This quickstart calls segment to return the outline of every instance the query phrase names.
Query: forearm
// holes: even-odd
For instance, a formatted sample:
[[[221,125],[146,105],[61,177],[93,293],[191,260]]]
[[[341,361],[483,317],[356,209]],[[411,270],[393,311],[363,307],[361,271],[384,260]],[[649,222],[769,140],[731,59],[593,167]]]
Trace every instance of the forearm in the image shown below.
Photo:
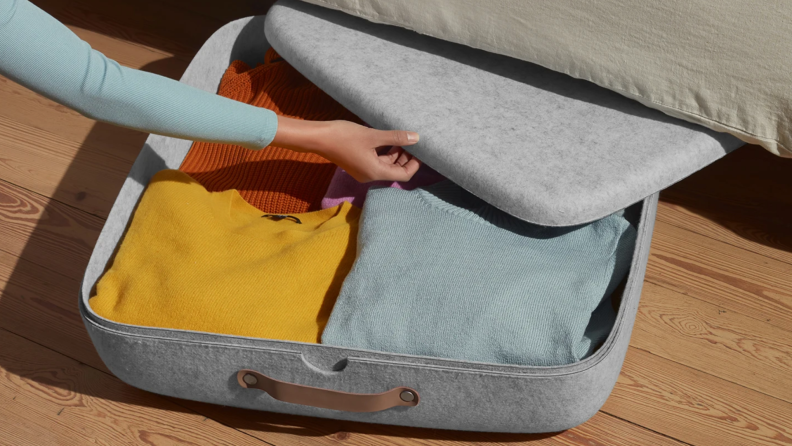
[[[74,109],[91,118],[138,130],[192,140],[233,143],[256,149],[266,146],[272,141],[277,129],[277,117],[272,111],[251,106],[212,94],[157,75],[123,67],[94,50],[58,21],[25,0],[0,0],[0,73],[21,84],[55,101]]]
[[[323,155],[324,148],[333,141],[329,141],[334,124],[334,121],[307,121],[279,116],[277,132],[272,142],[273,145],[289,149],[300,152],[310,152]]]
[[[317,153],[338,165],[359,181],[389,180],[406,182],[417,170],[420,163],[400,147],[381,155],[377,148],[388,146],[406,146],[418,142],[418,134],[402,131],[379,131],[346,121],[317,122],[278,117],[274,112],[218,96],[157,75],[125,68],[94,50],[58,21],[26,0],[0,0],[0,73],[42,95],[95,119],[143,131],[192,140],[238,144],[253,149],[259,149],[271,143],[297,151]]]
[[[120,67],[119,75],[108,76],[98,85],[89,86],[83,96],[89,103],[77,109],[87,116],[99,120],[148,132],[190,140],[238,144],[251,149],[257,150],[270,144],[277,130],[278,116],[270,110],[253,106],[188,86],[170,79],[140,71]]]

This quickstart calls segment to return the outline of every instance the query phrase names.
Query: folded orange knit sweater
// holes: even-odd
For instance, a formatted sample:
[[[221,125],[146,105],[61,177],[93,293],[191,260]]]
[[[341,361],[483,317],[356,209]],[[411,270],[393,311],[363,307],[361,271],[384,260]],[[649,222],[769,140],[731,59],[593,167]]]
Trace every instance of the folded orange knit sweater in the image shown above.
[[[320,204],[335,171],[335,165],[322,157],[311,153],[300,153],[273,146],[254,151],[237,145],[195,142],[180,168],[198,181],[209,191],[236,189],[247,202],[264,212],[281,214],[302,213],[320,209]],[[265,62],[252,69],[240,61],[233,61],[221,80],[218,94],[236,100],[275,111],[278,115],[307,120],[346,120],[362,123],[358,118],[309,81],[285,61],[273,49],[266,51]]]

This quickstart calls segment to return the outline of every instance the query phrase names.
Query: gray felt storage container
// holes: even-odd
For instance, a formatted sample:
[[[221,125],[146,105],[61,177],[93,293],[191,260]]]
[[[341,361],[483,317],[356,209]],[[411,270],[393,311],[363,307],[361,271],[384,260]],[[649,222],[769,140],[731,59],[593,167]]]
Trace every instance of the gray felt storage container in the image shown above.
[[[181,82],[215,93],[222,75],[232,60],[240,59],[253,66],[262,60],[270,41],[281,55],[317,85],[376,128],[404,128],[421,132],[423,141],[410,150],[430,166],[488,202],[520,218],[540,224],[562,226],[584,223],[627,207],[639,229],[632,264],[621,299],[615,326],[604,344],[588,358],[567,366],[537,367],[489,364],[338,348],[329,346],[127,325],[104,319],[92,312],[87,299],[110,261],[149,179],[161,169],[178,169],[192,142],[150,135],[126,180],[98,240],[81,286],[80,310],[93,343],[108,368],[127,384],[159,394],[241,408],[366,422],[434,428],[500,432],[555,432],[584,423],[598,411],[612,390],[625,357],[641,293],[657,205],[658,191],[703,167],[741,144],[737,140],[676,120],[596,86],[526,63],[422,36],[406,30],[370,23],[338,12],[292,1],[276,3],[267,17],[244,18],[224,26],[209,39],[186,70]],[[246,377],[240,370],[256,371]]]

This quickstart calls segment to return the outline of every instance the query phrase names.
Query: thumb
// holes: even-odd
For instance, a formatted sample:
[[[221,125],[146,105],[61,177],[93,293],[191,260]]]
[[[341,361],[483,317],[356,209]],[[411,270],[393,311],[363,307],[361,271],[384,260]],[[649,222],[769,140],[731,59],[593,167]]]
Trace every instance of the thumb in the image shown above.
[[[401,130],[392,130],[390,131],[380,131],[378,137],[378,146],[409,146],[419,142],[419,133]]]

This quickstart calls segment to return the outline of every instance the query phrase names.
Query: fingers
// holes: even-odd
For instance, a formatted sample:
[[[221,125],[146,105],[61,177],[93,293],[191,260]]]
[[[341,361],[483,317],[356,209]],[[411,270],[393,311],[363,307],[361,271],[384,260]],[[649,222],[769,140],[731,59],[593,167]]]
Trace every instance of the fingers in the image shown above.
[[[409,181],[418,170],[421,164],[419,160],[408,153],[400,147],[394,147],[388,154],[380,158],[382,167],[377,176],[382,180],[404,182]]]
[[[395,164],[399,165],[403,167],[404,167],[406,163],[412,159],[412,158],[406,151],[402,151],[402,152],[396,161]]]
[[[387,161],[393,164],[396,164],[400,166],[404,166],[411,158],[411,155],[405,151],[402,147],[393,146],[387,154]]]
[[[399,158],[404,151],[404,149],[398,146],[391,146],[390,150],[384,155],[379,157],[380,159],[389,163],[395,163]]]
[[[360,183],[380,180],[405,182],[410,180],[420,167],[420,162],[401,147],[409,146],[418,142],[419,136],[416,132],[400,131],[382,131],[371,129],[362,129],[358,136],[348,135],[342,150],[327,150],[322,155],[342,168]],[[340,139],[332,139],[335,143]]]
[[[402,166],[396,167],[392,181],[405,182],[409,181],[415,174],[419,170],[420,166],[420,161],[416,158],[412,158]]]
[[[379,146],[407,146],[415,144],[419,141],[419,133],[400,130],[392,130],[390,131],[378,131],[377,140]]]
[[[407,175],[407,180],[399,180],[402,181],[409,181],[417,172],[421,168],[421,163],[418,159],[413,157],[403,166],[402,166],[405,171]]]

